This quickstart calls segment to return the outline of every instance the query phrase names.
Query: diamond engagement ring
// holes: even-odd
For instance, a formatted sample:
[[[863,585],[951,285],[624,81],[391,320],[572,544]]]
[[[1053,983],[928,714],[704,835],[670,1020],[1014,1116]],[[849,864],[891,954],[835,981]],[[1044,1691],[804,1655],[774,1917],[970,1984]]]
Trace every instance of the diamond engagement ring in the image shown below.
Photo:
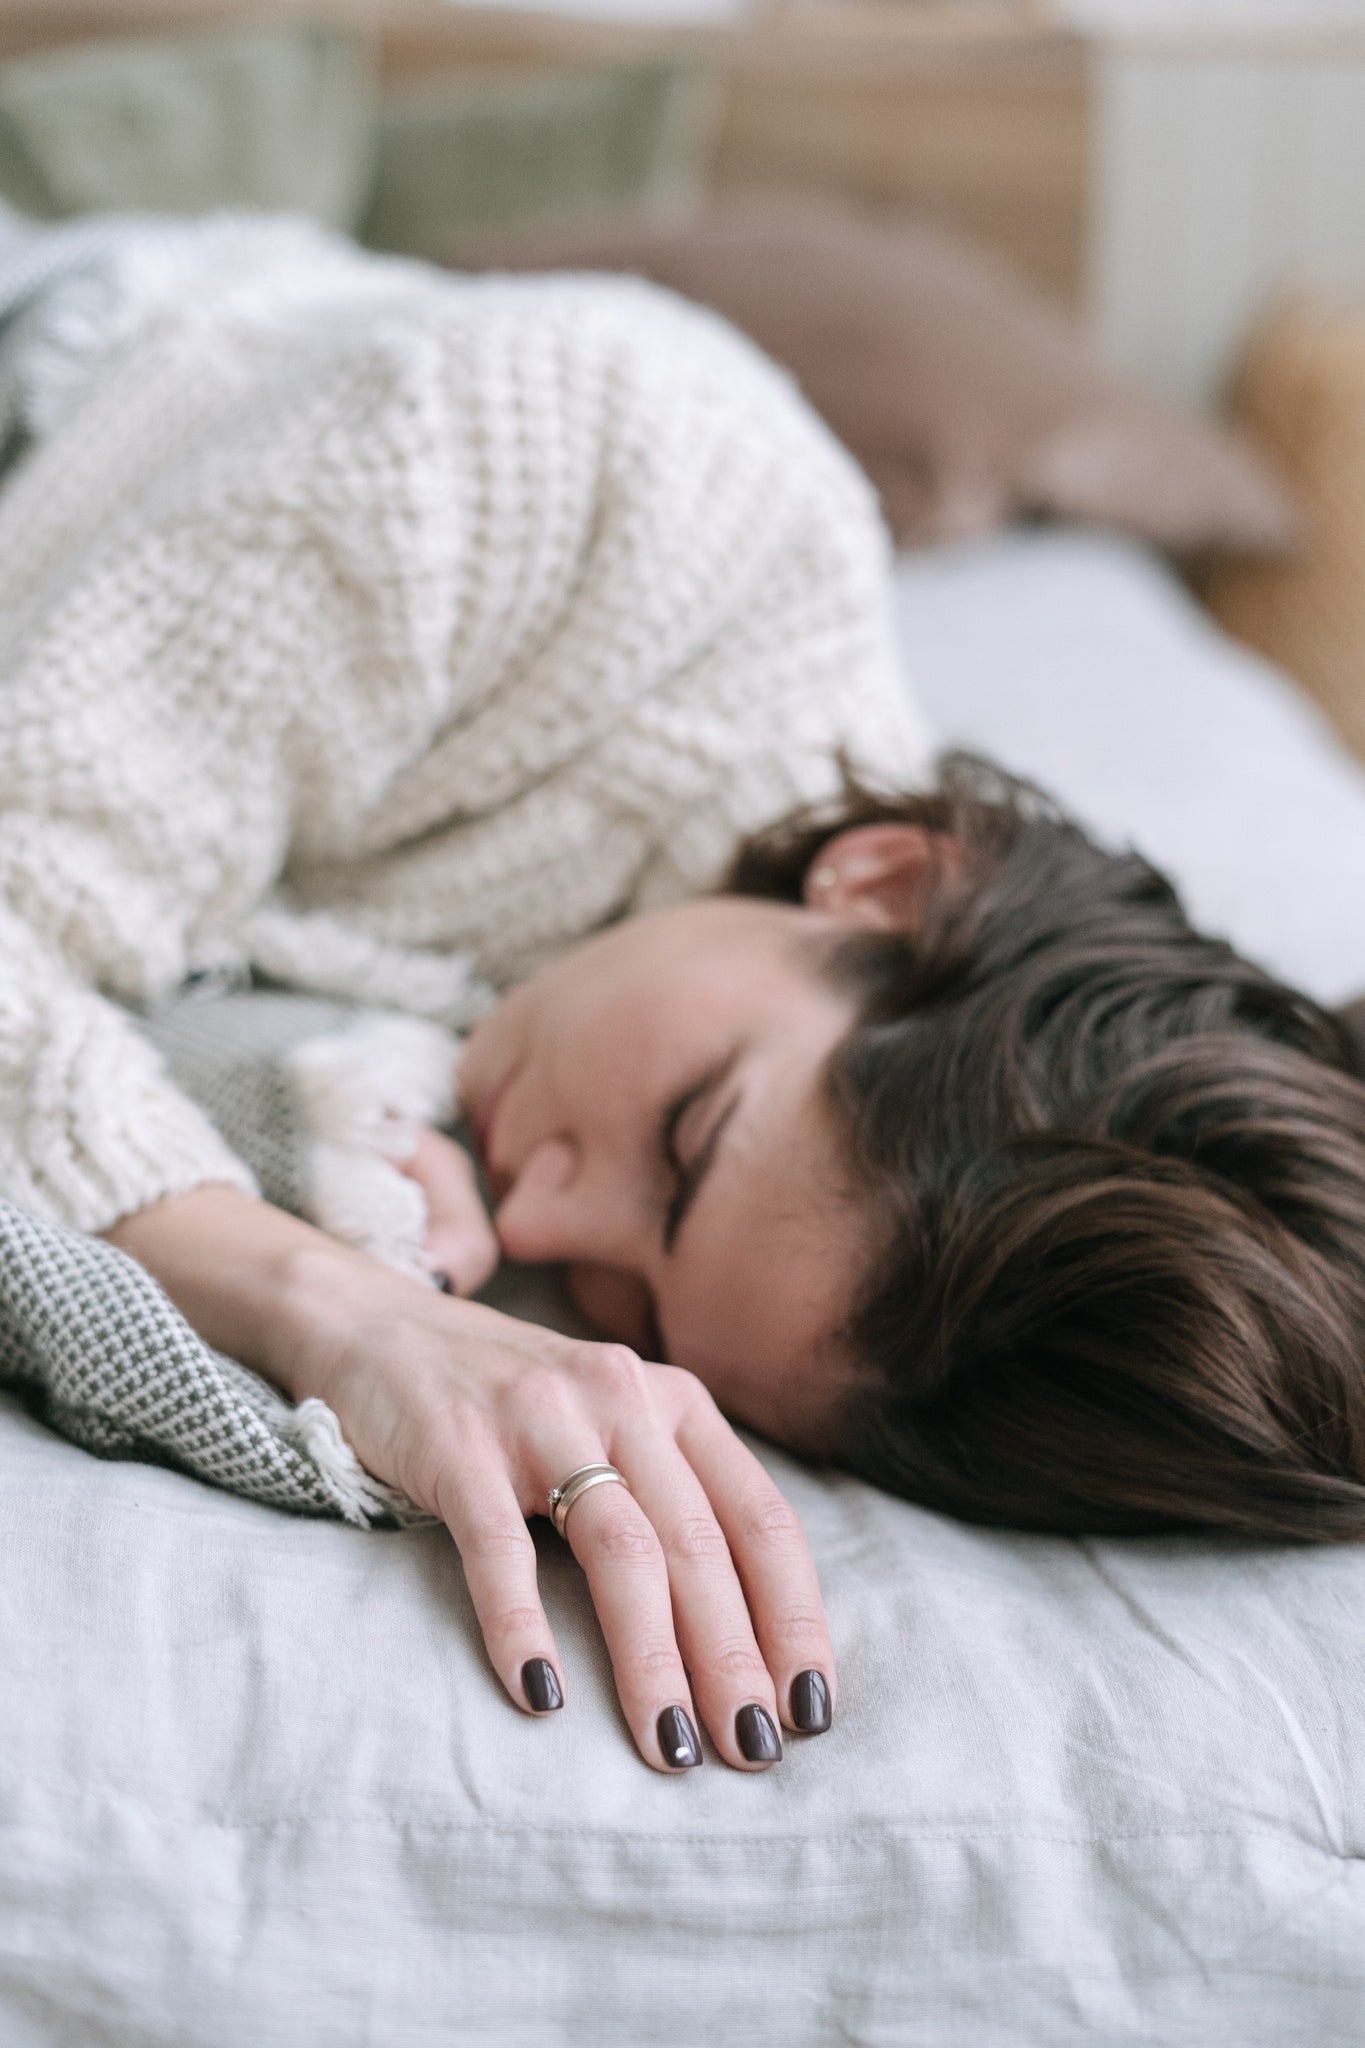
[[[600,1462],[586,1465],[573,1471],[558,1485],[549,1489],[547,1497],[550,1512],[557,1532],[561,1537],[565,1537],[565,1524],[569,1510],[581,1495],[594,1486],[604,1483],[616,1483],[630,1490],[627,1482],[617,1469],[609,1463]]]

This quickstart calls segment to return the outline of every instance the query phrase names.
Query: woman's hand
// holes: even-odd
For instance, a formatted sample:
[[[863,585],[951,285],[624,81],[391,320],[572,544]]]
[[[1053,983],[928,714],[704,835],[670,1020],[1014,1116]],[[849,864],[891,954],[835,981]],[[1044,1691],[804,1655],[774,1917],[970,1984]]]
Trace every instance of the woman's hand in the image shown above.
[[[724,1760],[743,1770],[777,1760],[777,1722],[808,1729],[827,1726],[835,1673],[813,1562],[794,1512],[691,1374],[645,1362],[623,1346],[577,1341],[432,1290],[233,1188],[204,1186],[121,1219],[107,1234],[151,1271],[206,1341],[256,1367],[296,1395],[327,1400],[363,1464],[445,1521],[459,1549],[492,1663],[516,1704],[532,1712],[551,1709],[569,1688],[539,1597],[528,1516],[548,1514],[548,1491],[585,1463],[611,1462],[628,1483],[594,1486],[571,1507],[565,1532],[589,1580],[627,1719],[642,1756],[658,1770],[684,1769],[702,1757],[692,1732],[698,1713]]]
[[[493,1275],[500,1261],[500,1246],[480,1194],[474,1164],[465,1148],[440,1132],[425,1127],[412,1154],[398,1162],[399,1170],[420,1185],[428,1208],[425,1253],[433,1271],[445,1276],[452,1292],[465,1297],[477,1293]]]
[[[540,1712],[559,1706],[568,1685],[539,1596],[528,1516],[547,1514],[549,1490],[585,1464],[611,1463],[628,1483],[593,1486],[573,1504],[566,1522],[567,1539],[585,1571],[608,1645],[622,1706],[641,1754],[657,1769],[684,1769],[703,1760],[694,1732],[697,1712],[725,1761],[743,1770],[771,1764],[781,1755],[778,1723],[826,1726],[834,1666],[813,1563],[794,1512],[693,1375],[643,1361],[625,1347],[572,1340],[473,1303],[433,1296],[400,1277],[349,1267],[343,1279],[330,1253],[321,1253],[314,1271],[301,1270],[292,1314],[306,1350],[295,1387],[326,1399],[364,1464],[445,1522],[458,1547],[490,1659],[516,1704]]]

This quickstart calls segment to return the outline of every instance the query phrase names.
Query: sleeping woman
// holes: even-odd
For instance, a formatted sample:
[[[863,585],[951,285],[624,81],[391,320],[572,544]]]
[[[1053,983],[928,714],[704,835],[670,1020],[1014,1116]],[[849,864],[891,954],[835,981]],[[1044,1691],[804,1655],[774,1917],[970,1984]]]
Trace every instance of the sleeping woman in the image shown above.
[[[131,1252],[209,1343],[334,1412],[363,1465],[449,1526],[495,1671],[523,1710],[559,1709],[568,1683],[538,1595],[529,1518],[550,1513],[585,1569],[635,1743],[656,1769],[700,1764],[699,1723],[736,1769],[777,1763],[782,1733],[830,1726],[836,1674],[814,1566],[793,1513],[731,1423],[954,1515],[1044,1530],[1220,1529],[1319,1540],[1365,1535],[1365,1079],[1346,1024],[1190,927],[1170,886],[1138,856],[1099,849],[1036,793],[978,762],[948,761],[932,780],[891,650],[885,545],[866,486],[778,372],[710,316],[625,281],[463,279],[371,256],[296,224],[225,217],[197,225],[113,220],[41,236],[11,225],[0,377],[11,465],[0,504],[0,930],[0,1196]],[[494,1208],[486,1214],[467,1152],[432,1128],[404,1165],[424,1196],[429,1284],[277,1207],[160,1062],[138,1019],[190,979],[253,978],[466,1028],[459,1087]],[[558,1264],[596,1340],[565,1337],[472,1300],[502,1256]]]

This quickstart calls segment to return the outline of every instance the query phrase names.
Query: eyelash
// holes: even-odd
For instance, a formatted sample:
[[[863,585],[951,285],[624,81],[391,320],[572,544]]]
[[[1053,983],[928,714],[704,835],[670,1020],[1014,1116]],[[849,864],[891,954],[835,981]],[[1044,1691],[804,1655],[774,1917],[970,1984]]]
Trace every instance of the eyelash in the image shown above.
[[[679,1222],[686,1183],[686,1167],[678,1157],[676,1147],[677,1130],[688,1109],[704,1092],[708,1084],[705,1079],[685,1090],[670,1103],[665,1111],[660,1128],[660,1148],[664,1162],[675,1184],[665,1213],[663,1229],[663,1241],[666,1249],[670,1247]]]

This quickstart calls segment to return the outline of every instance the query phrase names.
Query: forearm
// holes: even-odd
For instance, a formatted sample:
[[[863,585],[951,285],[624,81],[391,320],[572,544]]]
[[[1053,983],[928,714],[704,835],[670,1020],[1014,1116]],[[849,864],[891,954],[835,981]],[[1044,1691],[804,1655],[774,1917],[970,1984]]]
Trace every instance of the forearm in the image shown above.
[[[326,1325],[342,1313],[368,1271],[382,1276],[385,1281],[424,1292],[419,1283],[407,1282],[285,1212],[231,1187],[213,1184],[155,1203],[119,1219],[103,1235],[146,1267],[205,1342],[263,1373],[297,1398],[319,1391]]]

